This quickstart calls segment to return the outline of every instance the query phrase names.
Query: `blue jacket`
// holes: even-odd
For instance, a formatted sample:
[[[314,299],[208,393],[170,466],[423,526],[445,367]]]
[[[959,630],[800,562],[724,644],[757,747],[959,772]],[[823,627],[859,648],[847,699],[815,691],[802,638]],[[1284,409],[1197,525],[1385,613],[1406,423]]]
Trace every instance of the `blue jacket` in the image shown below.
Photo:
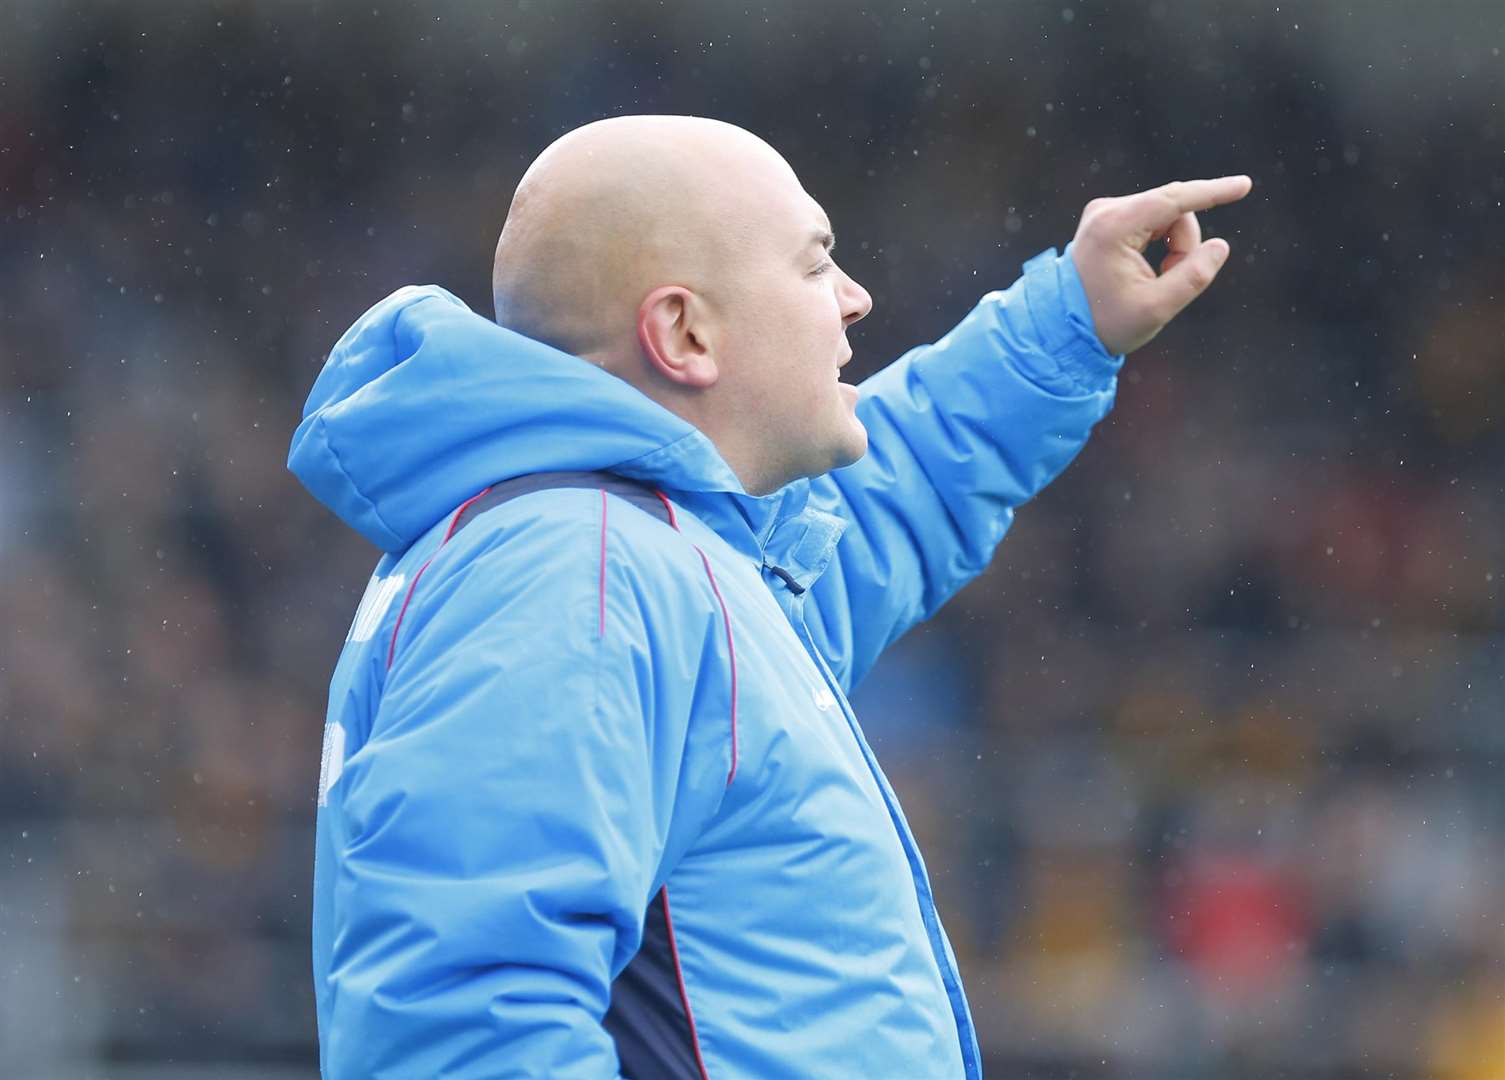
[[[1119,362],[1100,347],[1072,261],[1051,251],[1031,261],[1013,288],[989,295],[942,341],[914,350],[862,385],[859,409],[871,446],[858,465],[752,498],[703,434],[597,367],[499,327],[439,288],[403,288],[365,314],[336,345],[309,398],[288,465],[318,498],[385,552],[358,607],[332,682],[319,798],[313,940],[322,1066],[328,1078],[539,1077],[978,1077],[978,1039],[919,851],[846,698],[887,646],[985,567],[1015,511],[1072,460],[1111,405]],[[595,488],[544,490],[501,503],[446,540],[459,506],[497,480],[557,470],[609,470],[664,493],[663,513]]]

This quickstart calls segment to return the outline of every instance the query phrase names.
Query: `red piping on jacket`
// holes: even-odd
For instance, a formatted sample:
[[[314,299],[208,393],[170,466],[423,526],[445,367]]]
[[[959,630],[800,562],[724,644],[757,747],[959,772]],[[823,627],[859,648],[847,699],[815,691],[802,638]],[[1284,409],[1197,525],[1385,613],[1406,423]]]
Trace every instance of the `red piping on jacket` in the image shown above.
[[[607,493],[604,488],[600,491],[602,503],[602,512],[600,546],[599,592],[598,637],[604,641],[604,631],[606,604],[606,564],[607,542]]]
[[[392,633],[385,669],[390,670],[395,658],[395,652],[399,631],[404,617],[419,581],[437,553],[438,549],[429,557],[414,577],[405,597]],[[466,501],[455,511],[448,528],[440,542],[439,548],[443,547],[453,535],[464,512],[474,503],[483,497],[492,489],[488,487]]]
[[[680,531],[677,522],[677,516],[673,506],[669,499],[660,491],[655,491],[655,493],[664,506],[668,515],[670,524],[676,531]]]
[[[667,884],[661,890],[668,943],[677,980],[680,997],[689,1024],[695,1058],[700,1074],[701,1080],[709,1080],[707,1071],[703,1058],[695,1022],[688,998],[687,991],[678,951],[672,920]]]
[[[731,763],[726,783],[729,787],[736,774],[738,755],[737,724],[737,671],[733,633],[728,609],[715,578],[708,558],[702,549],[692,543],[692,547],[700,556],[714,594],[721,609],[728,648],[731,688]],[[662,492],[656,493],[668,512],[670,524],[676,531],[680,531],[673,506]]]
[[[730,786],[736,774],[738,753],[737,728],[737,669],[732,629],[728,610],[713,573],[707,556],[697,545],[695,550],[700,555],[714,594],[721,608],[727,640],[730,670],[731,718],[731,762],[726,784]]]

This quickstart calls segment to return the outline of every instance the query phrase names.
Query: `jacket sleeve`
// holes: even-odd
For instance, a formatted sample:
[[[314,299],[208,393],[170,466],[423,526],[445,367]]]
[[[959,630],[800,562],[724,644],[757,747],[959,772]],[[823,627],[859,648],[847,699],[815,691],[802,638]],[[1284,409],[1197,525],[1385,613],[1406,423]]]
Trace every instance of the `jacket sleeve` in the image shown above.
[[[858,413],[869,433],[869,451],[860,462],[813,481],[811,503],[848,521],[832,564],[812,588],[806,621],[837,676],[849,691],[860,681],[884,649],[917,622],[927,618],[987,565],[1018,508],[1059,474],[1082,448],[1093,425],[1111,409],[1122,358],[1108,355],[1095,335],[1087,299],[1067,249],[1059,258],[1053,248],[1026,263],[1023,276],[1009,290],[987,294],[961,323],[935,344],[917,348],[862,384]]]
[[[346,762],[343,784],[344,835],[338,840],[326,1068],[330,1078],[612,1078],[619,1071],[613,1043],[602,1026],[613,978],[639,948],[646,907],[670,865],[717,807],[725,786],[730,745],[719,730],[700,737],[690,720],[692,691],[718,676],[698,669],[721,661],[705,604],[679,583],[627,572],[601,521],[601,507],[564,522],[535,521],[476,552],[442,550],[415,592],[368,739]],[[594,491],[561,496],[595,500]]]

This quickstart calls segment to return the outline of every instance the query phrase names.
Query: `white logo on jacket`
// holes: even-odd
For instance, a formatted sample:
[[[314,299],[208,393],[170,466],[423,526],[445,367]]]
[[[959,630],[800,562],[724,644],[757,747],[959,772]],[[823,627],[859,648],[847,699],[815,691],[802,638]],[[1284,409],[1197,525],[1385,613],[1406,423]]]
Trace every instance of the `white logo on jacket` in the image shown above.
[[[343,726],[337,722],[331,722],[326,726],[322,750],[317,802],[319,806],[327,806],[330,789],[342,774],[345,754],[346,732]]]
[[[405,575],[399,574],[384,578],[372,577],[359,605],[346,640],[359,643],[370,639],[380,624],[386,612],[406,581]]]
[[[827,686],[823,685],[812,689],[812,697],[815,705],[821,712],[827,712],[837,704],[835,696]]]

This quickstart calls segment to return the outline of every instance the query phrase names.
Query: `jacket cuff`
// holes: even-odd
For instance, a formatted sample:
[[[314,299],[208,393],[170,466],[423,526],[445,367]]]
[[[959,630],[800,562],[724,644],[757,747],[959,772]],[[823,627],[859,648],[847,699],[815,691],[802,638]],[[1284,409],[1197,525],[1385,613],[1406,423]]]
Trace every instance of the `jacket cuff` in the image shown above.
[[[1022,280],[1028,306],[1042,347],[1055,361],[1081,392],[1094,393],[1109,389],[1124,360],[1124,356],[1107,353],[1096,333],[1087,296],[1071,255],[1072,247],[1069,243],[1065,252],[1059,255],[1053,246],[1024,263]]]

